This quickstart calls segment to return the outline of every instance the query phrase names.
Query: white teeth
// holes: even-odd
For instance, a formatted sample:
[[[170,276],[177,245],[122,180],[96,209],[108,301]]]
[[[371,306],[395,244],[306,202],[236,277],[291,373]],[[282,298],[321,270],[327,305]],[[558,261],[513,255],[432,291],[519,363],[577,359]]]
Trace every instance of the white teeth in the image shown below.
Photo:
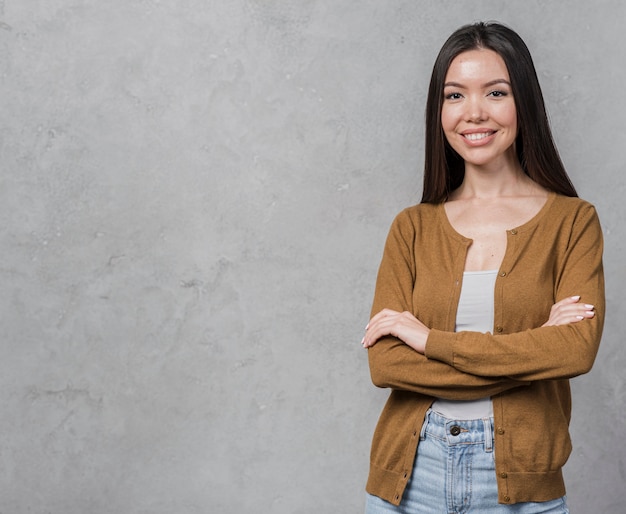
[[[464,137],[472,141],[479,140],[487,137],[492,134],[490,133],[492,132],[488,132],[484,133],[476,133],[468,134],[464,135]]]

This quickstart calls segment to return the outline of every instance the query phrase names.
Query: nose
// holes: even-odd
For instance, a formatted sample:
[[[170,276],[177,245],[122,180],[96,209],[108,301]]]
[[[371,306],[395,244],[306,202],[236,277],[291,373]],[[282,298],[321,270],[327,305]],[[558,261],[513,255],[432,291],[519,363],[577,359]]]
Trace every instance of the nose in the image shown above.
[[[485,121],[488,116],[484,107],[482,98],[478,98],[473,96],[468,99],[468,101],[466,104],[467,109],[466,112],[466,120],[469,122],[478,122]]]

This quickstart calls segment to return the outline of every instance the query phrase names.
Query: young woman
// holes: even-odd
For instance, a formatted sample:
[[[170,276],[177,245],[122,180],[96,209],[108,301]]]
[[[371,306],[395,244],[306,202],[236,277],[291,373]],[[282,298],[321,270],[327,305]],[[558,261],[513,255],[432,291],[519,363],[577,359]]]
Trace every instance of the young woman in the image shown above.
[[[594,207],[577,197],[553,142],[535,69],[526,45],[516,33],[503,25],[479,23],[460,28],[445,42],[434,65],[426,108],[426,157],[422,203],[401,212],[391,226],[379,271],[372,313],[362,344],[368,351],[373,384],[392,389],[373,438],[366,513],[567,513],[561,468],[572,450],[568,432],[571,402],[568,379],[591,370],[598,348],[604,319],[604,286],[602,262],[602,233]]]

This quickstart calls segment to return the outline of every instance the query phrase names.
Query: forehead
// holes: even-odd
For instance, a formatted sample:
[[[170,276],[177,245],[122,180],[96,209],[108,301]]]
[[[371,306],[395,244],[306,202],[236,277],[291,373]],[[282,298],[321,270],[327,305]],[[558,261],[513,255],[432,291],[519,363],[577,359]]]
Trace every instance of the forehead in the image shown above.
[[[487,82],[498,79],[503,79],[509,81],[509,74],[505,63],[501,56],[493,50],[485,49],[476,49],[460,53],[453,59],[446,73],[446,82],[455,82],[480,81]]]

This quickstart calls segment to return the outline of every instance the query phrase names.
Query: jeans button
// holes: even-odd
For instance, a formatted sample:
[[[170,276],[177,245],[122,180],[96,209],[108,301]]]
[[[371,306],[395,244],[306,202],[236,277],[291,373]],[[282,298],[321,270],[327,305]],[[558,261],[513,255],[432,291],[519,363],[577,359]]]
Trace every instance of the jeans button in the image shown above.
[[[461,429],[459,426],[455,425],[450,428],[450,434],[453,436],[457,436],[460,434],[461,430]]]

